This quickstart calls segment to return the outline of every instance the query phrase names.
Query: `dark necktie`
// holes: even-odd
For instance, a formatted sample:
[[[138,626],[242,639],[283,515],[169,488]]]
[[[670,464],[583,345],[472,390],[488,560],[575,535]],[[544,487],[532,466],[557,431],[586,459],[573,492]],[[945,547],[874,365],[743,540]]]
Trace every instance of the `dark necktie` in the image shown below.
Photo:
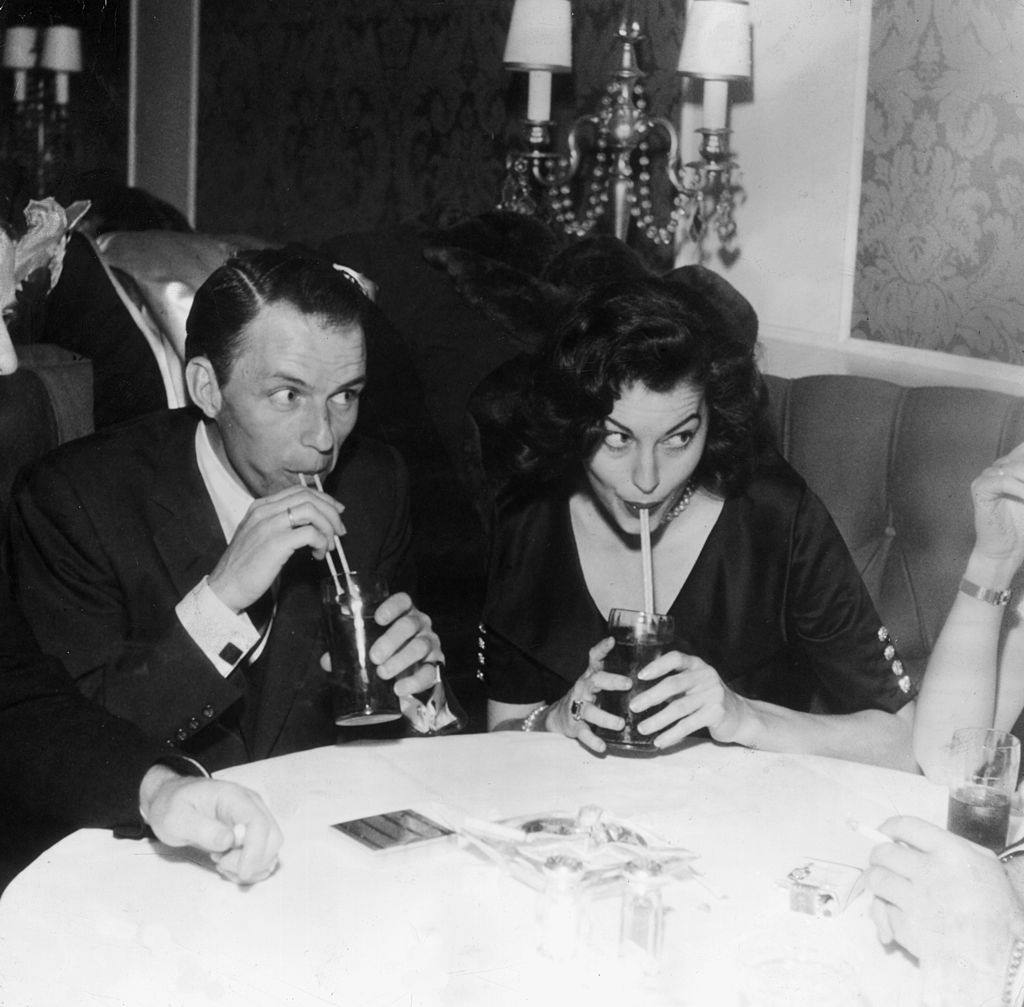
[[[265,634],[273,613],[274,605],[274,594],[272,589],[266,592],[246,609],[246,613],[262,639]]]

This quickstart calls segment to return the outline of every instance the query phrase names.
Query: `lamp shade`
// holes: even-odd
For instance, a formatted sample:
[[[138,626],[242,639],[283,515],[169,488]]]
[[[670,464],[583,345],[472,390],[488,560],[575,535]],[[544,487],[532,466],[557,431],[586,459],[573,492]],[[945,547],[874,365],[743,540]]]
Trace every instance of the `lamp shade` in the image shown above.
[[[64,25],[51,26],[45,30],[40,65],[46,69],[58,72],[73,73],[80,72],[82,68],[80,34],[77,28]]]
[[[749,6],[747,0],[691,0],[687,13],[683,42],[678,64],[678,73],[705,79],[734,80],[750,78],[751,73],[751,47]]]
[[[25,70],[34,68],[36,64],[36,56],[37,28],[25,26],[15,26],[7,29],[4,36],[3,49],[3,64],[4,68]]]
[[[543,70],[563,72],[571,70],[571,0],[515,0],[503,59],[506,66],[523,70]]]

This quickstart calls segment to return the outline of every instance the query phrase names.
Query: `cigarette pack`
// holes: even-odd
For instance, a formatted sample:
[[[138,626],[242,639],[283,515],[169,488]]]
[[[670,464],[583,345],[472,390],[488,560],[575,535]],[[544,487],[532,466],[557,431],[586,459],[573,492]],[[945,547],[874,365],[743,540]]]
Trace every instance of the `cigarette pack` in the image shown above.
[[[809,860],[790,871],[787,878],[790,895],[790,908],[795,911],[819,917],[831,917],[840,914],[849,902],[855,886],[862,872],[858,869],[848,865],[818,860]]]

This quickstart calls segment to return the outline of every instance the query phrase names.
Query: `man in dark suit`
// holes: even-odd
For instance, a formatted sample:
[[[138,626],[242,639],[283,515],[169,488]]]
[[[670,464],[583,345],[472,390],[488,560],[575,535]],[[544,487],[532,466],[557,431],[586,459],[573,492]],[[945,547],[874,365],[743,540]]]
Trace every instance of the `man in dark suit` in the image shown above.
[[[143,836],[145,822],[160,840],[172,846],[193,846],[211,853],[221,874],[240,883],[256,882],[273,871],[282,839],[278,826],[258,795],[235,784],[203,778],[203,769],[82,696],[58,661],[42,654],[4,584],[0,584],[0,795],[4,813],[0,839],[0,888],[43,849],[75,827],[111,828],[122,835]]]
[[[163,411],[66,445],[36,464],[16,488],[12,500],[11,557],[19,601],[44,650],[62,659],[83,692],[140,727],[202,760],[211,769],[334,742],[327,674],[321,668],[319,581],[328,573],[322,560],[340,535],[351,568],[374,569],[394,587],[409,583],[408,485],[403,464],[393,449],[352,434],[365,381],[364,293],[328,262],[277,250],[243,253],[216,271],[197,292],[187,325],[186,386],[201,416],[189,410]],[[401,590],[379,606],[375,620],[388,628],[370,653],[382,678],[393,679],[406,715],[421,732],[442,729],[457,720],[448,707],[439,670],[444,656],[428,619]]]

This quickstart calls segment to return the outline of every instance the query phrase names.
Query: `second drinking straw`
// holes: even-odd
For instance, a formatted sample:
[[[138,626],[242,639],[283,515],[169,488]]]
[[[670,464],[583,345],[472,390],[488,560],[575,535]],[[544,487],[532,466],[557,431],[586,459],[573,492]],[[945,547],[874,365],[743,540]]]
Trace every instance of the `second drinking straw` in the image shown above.
[[[640,512],[640,530],[642,569],[644,600],[644,612],[652,615],[655,613],[654,602],[653,571],[650,531],[650,517],[648,508],[642,508]]]
[[[358,591],[352,580],[351,573],[339,536],[334,535],[333,540],[342,565],[350,598],[355,598]],[[335,585],[336,592],[339,597],[343,594],[339,577],[329,549],[325,554],[325,558]],[[324,492],[319,475],[313,476],[316,487],[320,492]],[[304,473],[300,473],[300,480],[303,486],[307,486],[307,479]]]

